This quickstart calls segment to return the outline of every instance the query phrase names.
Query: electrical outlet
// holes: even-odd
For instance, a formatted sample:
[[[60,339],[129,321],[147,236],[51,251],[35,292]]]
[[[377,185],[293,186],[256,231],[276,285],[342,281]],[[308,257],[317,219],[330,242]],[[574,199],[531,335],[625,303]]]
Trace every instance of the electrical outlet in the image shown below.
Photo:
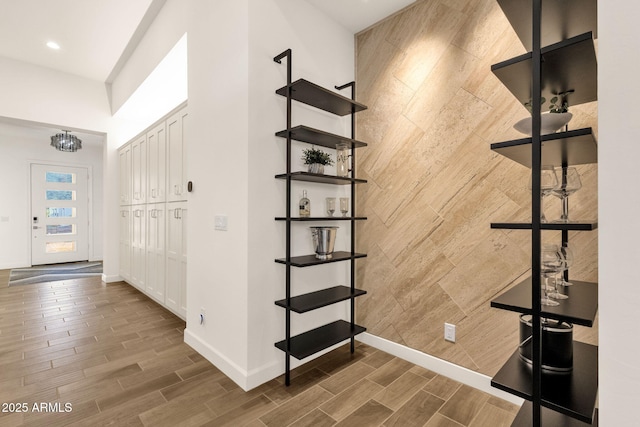
[[[201,308],[200,313],[200,325],[204,325],[205,324],[206,316],[206,312],[204,308]]]
[[[455,338],[456,332],[456,326],[453,324],[445,323],[444,326],[444,339],[448,341],[453,342],[455,343],[456,337]]]

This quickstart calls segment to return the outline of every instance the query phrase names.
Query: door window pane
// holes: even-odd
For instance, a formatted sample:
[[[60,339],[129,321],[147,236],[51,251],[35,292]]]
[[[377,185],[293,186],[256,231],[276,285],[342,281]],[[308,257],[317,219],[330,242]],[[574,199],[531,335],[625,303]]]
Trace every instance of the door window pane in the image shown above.
[[[76,200],[76,192],[67,190],[46,190],[46,200]]]
[[[67,241],[65,242],[46,242],[46,253],[52,253],[73,252],[76,250],[76,241]]]
[[[69,225],[46,225],[46,234],[49,235],[66,235],[64,234],[71,235],[76,234],[76,227],[73,223]]]
[[[47,207],[46,210],[46,216],[49,218],[60,217],[69,218],[76,217],[76,208],[70,207]]]
[[[72,173],[52,172],[46,172],[46,182],[69,183],[76,183],[76,174]]]

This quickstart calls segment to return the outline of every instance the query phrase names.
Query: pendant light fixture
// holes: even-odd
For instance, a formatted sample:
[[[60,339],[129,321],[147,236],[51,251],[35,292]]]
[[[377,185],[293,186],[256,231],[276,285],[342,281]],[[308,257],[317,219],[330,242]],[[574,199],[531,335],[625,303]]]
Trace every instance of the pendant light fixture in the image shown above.
[[[70,135],[68,131],[65,130],[64,133],[59,133],[51,137],[51,146],[55,147],[58,151],[69,152],[76,152],[77,150],[82,148],[82,141],[74,135]]]

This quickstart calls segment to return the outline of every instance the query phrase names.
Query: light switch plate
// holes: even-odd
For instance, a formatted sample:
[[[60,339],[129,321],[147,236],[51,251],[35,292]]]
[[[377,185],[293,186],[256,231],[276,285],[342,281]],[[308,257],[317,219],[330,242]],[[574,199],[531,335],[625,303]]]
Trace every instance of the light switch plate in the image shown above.
[[[456,328],[454,324],[445,323],[444,326],[444,338],[446,341],[455,342],[456,338],[455,337],[455,332]]]

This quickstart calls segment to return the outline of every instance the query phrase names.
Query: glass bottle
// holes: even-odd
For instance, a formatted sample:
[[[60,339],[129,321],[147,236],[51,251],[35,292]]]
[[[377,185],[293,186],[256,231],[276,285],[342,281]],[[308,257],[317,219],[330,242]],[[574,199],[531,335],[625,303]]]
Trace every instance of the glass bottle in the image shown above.
[[[336,146],[336,172],[337,176],[342,177],[347,177],[349,174],[349,144],[343,143],[338,143]]]
[[[299,216],[302,217],[310,217],[310,201],[307,197],[307,191],[303,189],[303,195],[299,202]]]

